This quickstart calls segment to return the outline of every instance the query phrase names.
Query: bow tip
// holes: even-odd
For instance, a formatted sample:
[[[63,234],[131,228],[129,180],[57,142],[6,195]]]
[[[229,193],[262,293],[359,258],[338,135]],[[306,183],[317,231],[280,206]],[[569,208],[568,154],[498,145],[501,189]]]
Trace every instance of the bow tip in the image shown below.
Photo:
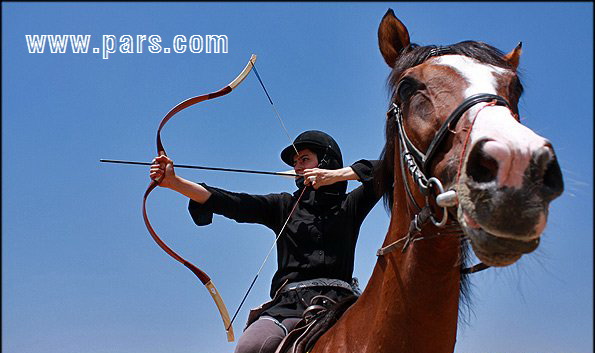
[[[228,343],[229,342],[234,342],[235,338],[234,335],[233,328],[230,328],[227,332],[226,330],[227,336]]]

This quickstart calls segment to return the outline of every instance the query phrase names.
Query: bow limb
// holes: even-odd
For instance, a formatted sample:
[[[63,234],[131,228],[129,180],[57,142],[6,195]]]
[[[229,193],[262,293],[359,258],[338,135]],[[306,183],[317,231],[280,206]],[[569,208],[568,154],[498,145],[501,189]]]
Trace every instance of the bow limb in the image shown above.
[[[229,93],[244,81],[254,66],[257,56],[253,54],[252,55],[248,63],[236,78],[223,88],[215,92],[187,99],[177,105],[168,112],[159,125],[157,133],[157,151],[159,155],[163,154],[166,155],[161,139],[161,130],[170,119],[178,112],[191,106],[201,102],[223,96]]]
[[[228,311],[221,296],[208,275],[197,267],[179,255],[162,241],[155,231],[150,223],[146,210],[146,203],[149,195],[158,185],[159,181],[152,181],[147,188],[143,198],[142,211],[145,224],[153,240],[170,256],[182,264],[195,274],[207,289],[215,302],[223,321],[229,342],[234,342],[234,335]],[[241,83],[247,76],[250,72],[256,59],[256,55],[252,55],[247,65],[242,71],[230,84],[215,92],[191,98],[180,103],[170,110],[160,122],[157,132],[157,151],[158,155],[166,155],[165,149],[162,143],[161,136],[161,130],[170,119],[177,113],[184,109],[201,102],[223,96],[229,93]]]

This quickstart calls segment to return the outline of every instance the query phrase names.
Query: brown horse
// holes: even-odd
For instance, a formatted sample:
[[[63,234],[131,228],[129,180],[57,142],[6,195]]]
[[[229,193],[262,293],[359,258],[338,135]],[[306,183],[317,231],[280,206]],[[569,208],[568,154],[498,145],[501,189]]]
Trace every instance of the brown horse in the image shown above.
[[[378,33],[380,51],[392,71],[389,80],[392,96],[387,116],[386,143],[383,153],[382,187],[391,213],[390,225],[375,268],[364,292],[331,329],[320,338],[311,352],[432,352],[454,352],[460,299],[466,275],[463,271],[466,239],[478,258],[488,266],[507,266],[535,249],[545,226],[549,203],[563,192],[562,176],[551,143],[519,123],[517,103],[523,90],[516,71],[521,53],[520,45],[507,55],[484,43],[468,41],[444,47],[420,46],[410,42],[408,30],[390,9],[381,21]]]

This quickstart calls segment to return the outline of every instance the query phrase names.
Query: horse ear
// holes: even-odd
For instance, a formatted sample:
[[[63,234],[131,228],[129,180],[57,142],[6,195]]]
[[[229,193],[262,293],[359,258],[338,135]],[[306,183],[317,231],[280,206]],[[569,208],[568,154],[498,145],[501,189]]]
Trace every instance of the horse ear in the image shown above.
[[[504,56],[504,58],[514,69],[516,71],[520,61],[520,57],[522,53],[522,42],[519,42],[517,46],[510,52]]]
[[[389,9],[384,16],[379,26],[378,33],[378,37],[379,47],[385,61],[389,67],[393,67],[402,50],[410,46],[410,38],[406,27],[395,15],[393,10],[389,8]]]

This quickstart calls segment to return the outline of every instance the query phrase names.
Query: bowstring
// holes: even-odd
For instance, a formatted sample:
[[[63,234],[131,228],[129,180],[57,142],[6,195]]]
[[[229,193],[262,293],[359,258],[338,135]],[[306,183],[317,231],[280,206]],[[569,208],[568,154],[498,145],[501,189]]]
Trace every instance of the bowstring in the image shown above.
[[[298,205],[305,191],[309,187],[304,186],[291,211],[285,221],[281,229],[276,236],[275,240],[269,250],[265,258],[250,285],[233,316],[227,329],[228,330],[231,328],[240,310],[252,289],[255,283],[266,263],[277,243]],[[299,155],[297,148],[293,142],[289,133],[281,117],[258,72],[254,63],[250,61],[255,74],[263,90],[266,95],[271,106],[281,126],[294,149],[297,155]]]
[[[234,314],[227,329],[231,328],[235,319],[237,316],[247,297],[252,289],[255,283],[266,263],[277,243],[281,235],[285,229],[289,221],[304,193],[308,186],[304,186],[301,193],[295,203],[289,215],[285,221],[284,224],[275,239],[275,240],[269,250],[267,255],[261,265],[244,296],[240,304]]]
[[[254,63],[250,62],[257,78],[266,95],[273,110],[278,119],[279,122],[286,135],[294,149],[297,155],[299,153],[291,138],[289,133],[279,113],[274,104],[272,99],[267,90],[258,72]]]

